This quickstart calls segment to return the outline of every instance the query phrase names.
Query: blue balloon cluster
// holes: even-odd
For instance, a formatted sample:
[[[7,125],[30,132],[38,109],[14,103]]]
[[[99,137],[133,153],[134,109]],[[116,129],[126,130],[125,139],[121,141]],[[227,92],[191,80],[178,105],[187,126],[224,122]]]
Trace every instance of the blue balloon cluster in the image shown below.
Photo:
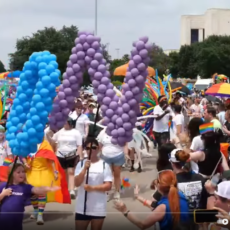
[[[56,89],[60,84],[59,76],[61,74],[56,61],[56,56],[47,51],[43,52],[36,52],[31,55],[28,61],[24,63],[23,71],[20,75],[20,79],[15,99],[14,99],[12,108],[6,125],[7,128],[6,137],[13,154],[20,156],[25,157],[29,154],[37,151],[37,145],[43,141],[45,127],[48,121],[48,116],[52,109],[53,100],[56,96]]]

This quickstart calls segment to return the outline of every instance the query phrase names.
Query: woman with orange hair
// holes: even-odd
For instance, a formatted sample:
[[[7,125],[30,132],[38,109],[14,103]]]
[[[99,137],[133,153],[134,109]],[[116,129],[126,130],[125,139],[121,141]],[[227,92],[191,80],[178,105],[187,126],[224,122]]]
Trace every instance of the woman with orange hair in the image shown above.
[[[118,211],[122,212],[127,219],[141,229],[148,229],[159,221],[160,229],[163,230],[172,230],[182,226],[189,229],[190,217],[189,211],[188,202],[184,195],[178,191],[177,186],[177,182],[176,175],[170,170],[163,170],[158,173],[158,178],[152,184],[157,187],[157,189],[162,195],[162,199],[158,202],[157,206],[151,214],[147,218],[143,220],[139,220],[126,206],[123,202],[119,201],[115,202],[115,207]]]

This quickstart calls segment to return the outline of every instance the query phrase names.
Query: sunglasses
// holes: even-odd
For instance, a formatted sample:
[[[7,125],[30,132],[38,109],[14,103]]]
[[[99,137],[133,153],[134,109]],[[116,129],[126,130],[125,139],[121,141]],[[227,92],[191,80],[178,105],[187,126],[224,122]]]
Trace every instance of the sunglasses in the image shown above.
[[[89,149],[96,150],[97,148],[97,146],[94,146],[90,147],[86,147],[86,150],[91,150]]]

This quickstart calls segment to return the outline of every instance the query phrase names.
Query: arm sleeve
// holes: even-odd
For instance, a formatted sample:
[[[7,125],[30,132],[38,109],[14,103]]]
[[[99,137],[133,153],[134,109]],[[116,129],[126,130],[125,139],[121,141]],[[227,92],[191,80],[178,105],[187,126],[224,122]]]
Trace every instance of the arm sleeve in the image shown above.
[[[176,127],[178,125],[182,125],[182,119],[181,121],[180,116],[176,116],[174,119],[174,120]]]
[[[113,177],[111,169],[109,165],[105,163],[103,161],[103,164],[105,164],[104,175],[104,182],[112,182],[113,181]]]
[[[82,137],[80,133],[76,130],[76,140],[77,146],[82,146]]]
[[[156,115],[161,115],[161,111],[160,111],[158,106],[157,105],[154,109],[153,114]]]
[[[52,138],[55,143],[59,142],[58,141],[59,132],[58,132],[54,134]]]
[[[24,190],[24,194],[26,198],[27,199],[28,199],[32,196],[32,192],[33,186],[29,184],[25,184]]]

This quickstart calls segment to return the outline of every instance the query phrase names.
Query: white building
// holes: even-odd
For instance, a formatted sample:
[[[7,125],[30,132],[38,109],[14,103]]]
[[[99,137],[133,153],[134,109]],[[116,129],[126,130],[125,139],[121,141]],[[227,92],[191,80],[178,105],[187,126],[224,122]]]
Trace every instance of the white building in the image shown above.
[[[230,35],[230,9],[208,9],[204,15],[185,15],[181,17],[181,45],[189,45],[196,42],[200,42],[211,35]]]

